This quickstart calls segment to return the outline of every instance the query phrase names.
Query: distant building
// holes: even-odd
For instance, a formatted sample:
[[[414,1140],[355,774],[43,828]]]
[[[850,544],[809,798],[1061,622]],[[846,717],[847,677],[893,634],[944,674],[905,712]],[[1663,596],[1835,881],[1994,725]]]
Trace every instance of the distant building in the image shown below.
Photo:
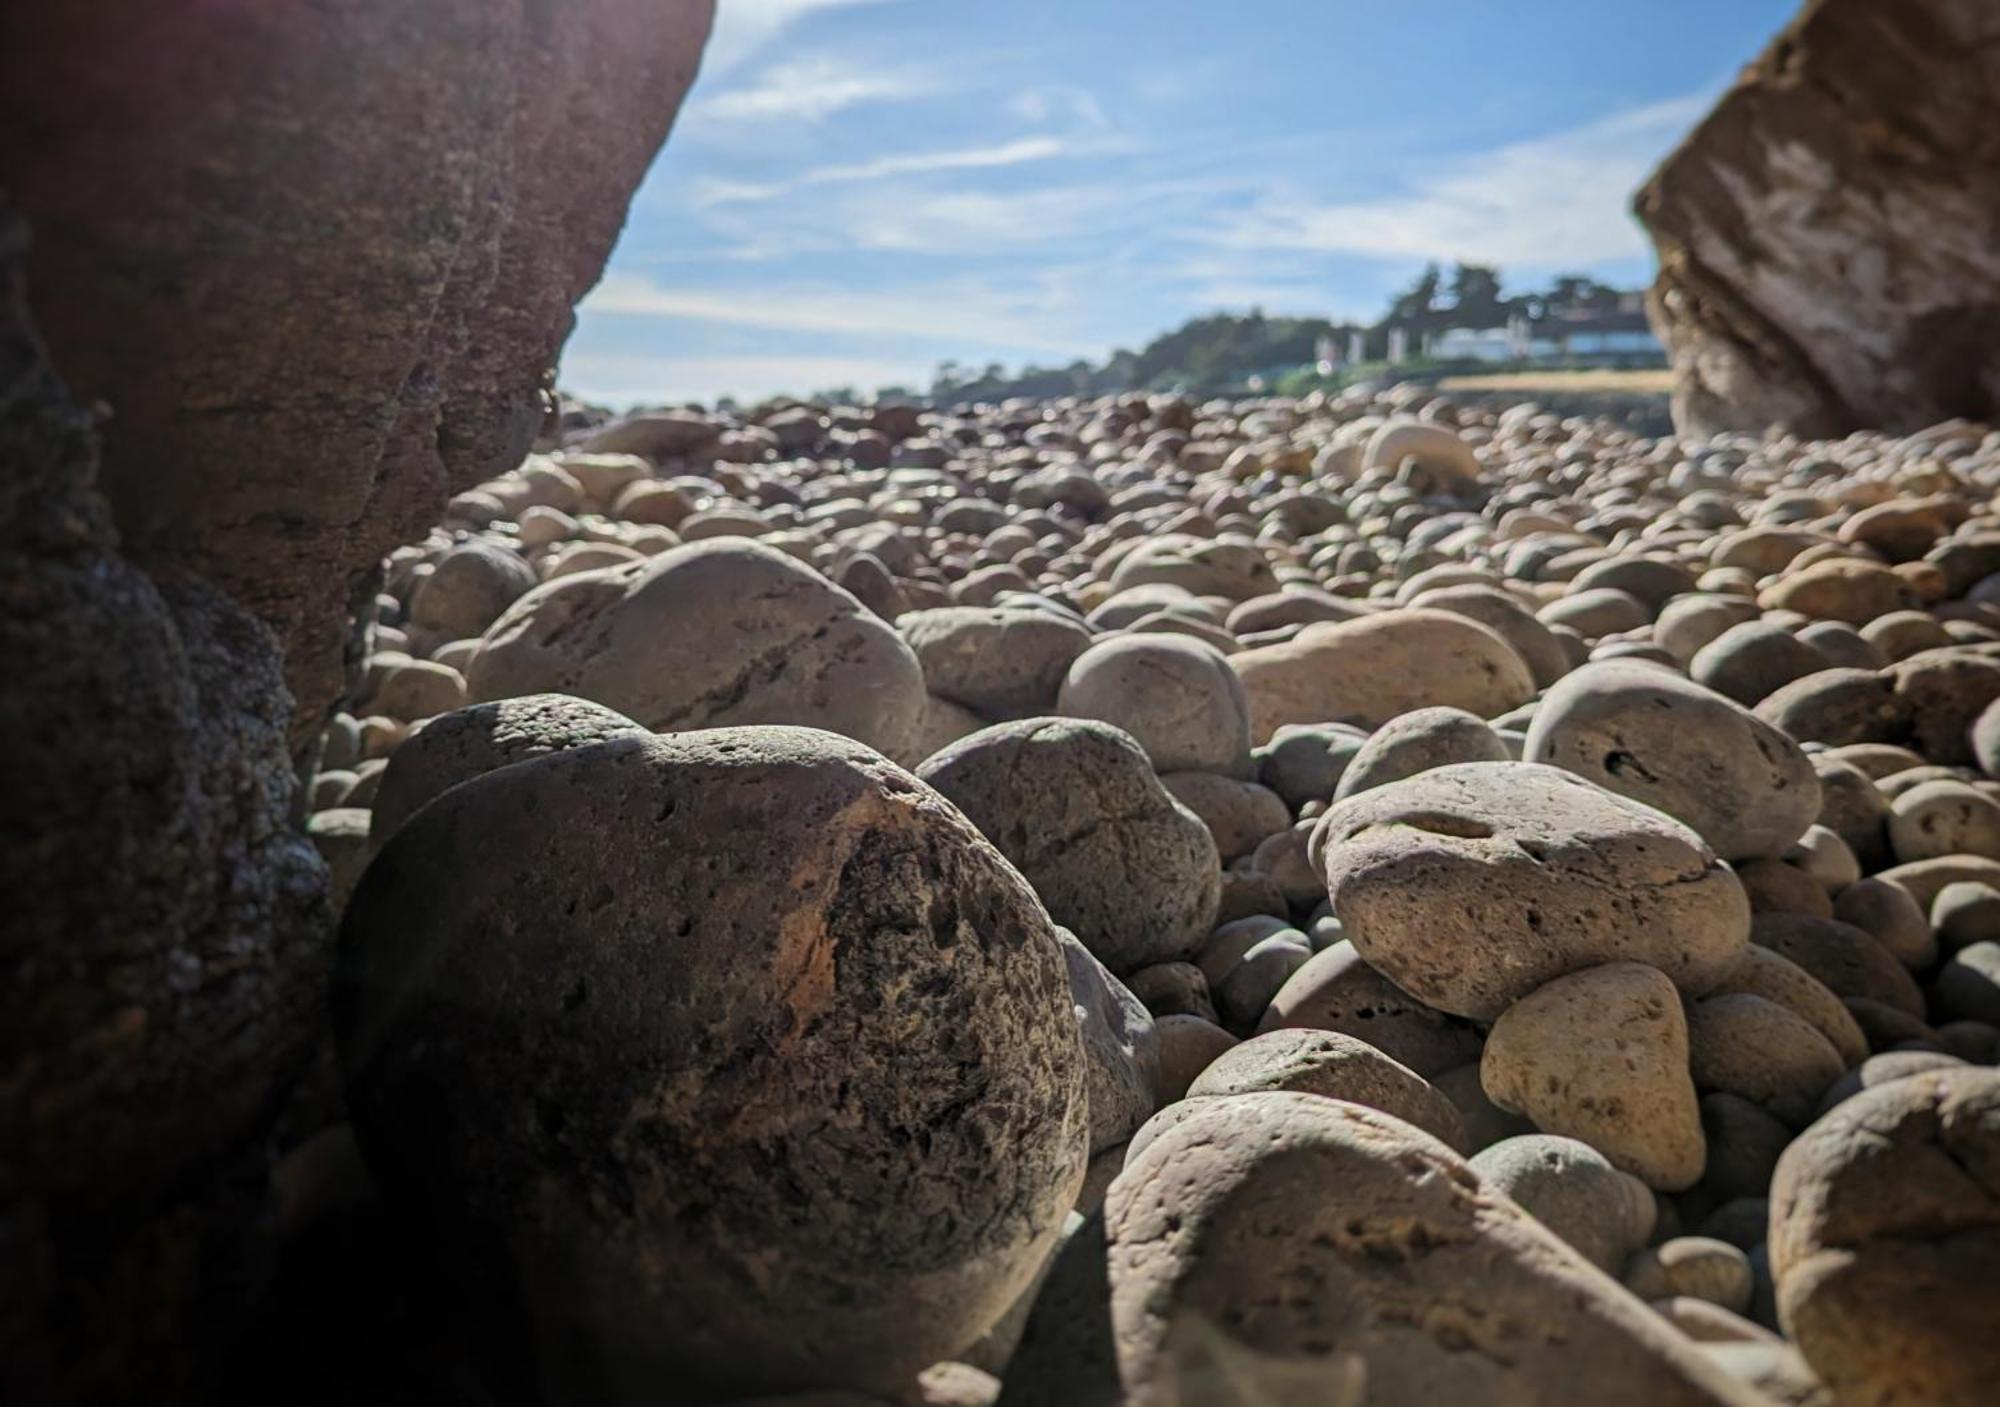
[[[1495,306],[1493,312],[1505,312],[1505,321],[1495,325],[1437,325],[1448,311],[1387,323],[1378,328],[1388,363],[1399,364],[1419,355],[1435,360],[1480,362],[1493,365],[1551,363],[1613,366],[1664,365],[1667,353],[1647,322],[1642,291],[1598,289],[1586,299],[1560,305],[1540,297],[1519,298]]]
[[[1666,350],[1650,327],[1644,308],[1644,293],[1636,291],[1621,291],[1609,306],[1547,307],[1529,321],[1528,342],[1531,358],[1610,364],[1666,361]]]

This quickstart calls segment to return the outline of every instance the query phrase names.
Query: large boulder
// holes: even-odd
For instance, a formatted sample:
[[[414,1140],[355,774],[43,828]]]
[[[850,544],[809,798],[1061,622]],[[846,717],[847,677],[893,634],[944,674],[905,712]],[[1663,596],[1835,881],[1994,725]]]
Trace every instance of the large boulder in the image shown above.
[[[452,789],[409,820],[370,866],[344,920],[335,1016],[350,1105],[365,1154],[392,1196],[438,1224],[506,1245],[543,1344],[554,1399],[707,1402],[817,1386],[887,1390],[972,1343],[1030,1282],[1082,1182],[1091,1113],[1069,982],[1049,917],[1024,881],[944,799],[869,749],[821,731],[763,727],[609,741],[505,767]]]
[[[1990,333],[2000,295],[2000,180],[1988,135],[1991,95],[2000,88],[2000,12],[1984,0],[1812,0],[1639,193],[1636,208],[1658,247],[1661,271],[1650,298],[1651,317],[1670,347],[1677,374],[1674,417],[1684,435],[1788,425],[1803,434],[1835,436],[1863,427],[1909,431],[1957,416],[1989,419],[2000,413],[2000,348]]]
[[[0,1308],[0,1396],[19,1401],[209,1401],[199,1370],[255,1290],[259,1206],[277,1112],[308,1058],[323,1001],[330,919],[326,871],[309,840],[289,823],[297,789],[285,742],[289,712],[275,640],[259,622],[202,581],[176,574],[153,580],[119,553],[109,505],[97,491],[94,417],[66,396],[29,324],[16,270],[26,231],[0,206],[0,624],[8,681],[0,693],[0,888],[8,904],[0,974],[0,1233],[6,1264]]]
[[[555,9],[525,0],[360,0],[333,7],[113,0],[101,5],[15,4],[0,22],[0,177],[37,229],[30,294],[55,359],[80,395],[115,407],[105,433],[103,482],[129,555],[144,568],[193,570],[255,614],[277,635],[294,704],[291,744],[301,751],[343,688],[345,620],[369,599],[379,559],[439,519],[449,493],[517,465],[548,410],[548,383],[577,300],[597,280],[637,188],[695,75],[714,0],[587,0]]]
[[[328,1111],[299,1081],[323,1032],[328,876],[298,822],[295,773],[347,683],[351,619],[370,609],[383,554],[438,521],[451,492],[517,464],[544,414],[549,369],[696,68],[713,0],[596,0],[555,8],[520,0],[358,1],[328,7],[119,0],[89,8],[29,0],[0,12],[0,185],[34,226],[28,294],[54,360],[82,402],[107,405],[100,470],[86,417],[64,400],[30,339],[13,269],[26,244],[11,212],[0,219],[7,287],[0,319],[0,563],[10,684],[0,723],[11,828],[0,873],[10,906],[0,1056],[0,1219],[10,1273],[0,1304],[1,1394],[27,1401],[215,1401],[211,1372],[271,1265],[266,1170]]]
[[[435,719],[396,749],[389,759],[372,803],[371,840],[378,847],[421,807],[456,784],[516,762],[617,737],[644,734],[647,730],[615,711],[589,701],[558,694],[539,694],[468,706]]]

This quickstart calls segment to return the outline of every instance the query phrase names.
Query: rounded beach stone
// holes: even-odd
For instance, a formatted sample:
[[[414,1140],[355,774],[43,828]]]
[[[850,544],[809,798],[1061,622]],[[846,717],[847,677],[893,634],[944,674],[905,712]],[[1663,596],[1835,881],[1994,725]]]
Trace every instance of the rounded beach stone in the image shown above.
[[[1091,647],[1093,636],[1084,624],[1047,611],[994,607],[955,606],[907,613],[896,620],[897,629],[915,652],[929,691],[996,722],[1052,712],[1064,677],[1072,662]]]
[[[2000,942],[1982,941],[1961,948],[1942,964],[1931,981],[1933,1017],[1942,1020],[1966,1020],[2000,1026]]]
[[[1071,998],[1086,1059],[1086,1089],[1090,1119],[1090,1145],[1093,1155],[1125,1142],[1154,1111],[1159,1072],[1159,1051],[1153,1018],[1144,1005],[1066,929],[1055,929],[1065,959]]]
[[[1530,1118],[1539,1130],[1579,1138],[1655,1189],[1673,1191],[1689,1187],[1701,1176],[1706,1154],[1697,1096],[1689,1071],[1689,1038],[1679,995],[1666,975],[1639,962],[1612,962],[1559,977],[1507,1008],[1491,1030],[1481,1061],[1482,1085],[1497,1105]]]
[[[1679,1296],[1692,1297],[1742,1315],[1749,1307],[1753,1287],[1750,1261],[1741,1249],[1722,1241],[1702,1236],[1680,1236],[1638,1252],[1625,1267],[1621,1278],[1628,1289],[1647,1301]]]
[[[1688,668],[1690,679],[1747,707],[1753,707],[1780,688],[1802,678],[1829,668],[1830,662],[1820,652],[1777,625],[1757,618],[1733,626],[1694,654]]]
[[[1973,649],[1956,648],[1926,651],[1891,666],[1881,677],[1892,683],[1897,699],[1909,718],[1910,744],[1931,763],[1955,766],[1972,765],[1976,760],[1970,733],[1978,718],[2000,695],[2000,660]]]
[[[1448,707],[1415,709],[1389,721],[1372,734],[1343,773],[1333,797],[1337,800],[1445,765],[1469,762],[1498,762],[1511,760],[1504,742],[1489,724],[1466,710]]]
[[[1836,920],[1791,914],[1769,913],[1754,916],[1751,931],[1752,942],[1789,959],[1839,996],[1864,998],[1882,1003],[1919,1019],[1925,1014],[1921,992],[1911,975],[1881,944],[1863,930]]]
[[[1949,953],[1979,941],[2000,941],[2000,886],[1976,881],[1960,881],[1942,886],[1931,901],[1928,918],[1939,949]],[[1898,892],[1908,894],[1897,886]]]
[[[1255,754],[1260,782],[1279,794],[1295,813],[1305,804],[1330,802],[1345,771],[1370,736],[1366,731],[1347,724],[1282,725]]]
[[[1238,1043],[1236,1038],[1214,1022],[1193,1014],[1174,1014],[1157,1018],[1155,1027],[1159,1050],[1159,1070],[1156,1108],[1161,1110],[1183,1099],[1190,1085],[1208,1065]]]
[[[1199,596],[1218,596],[1233,602],[1246,601],[1278,590],[1279,582],[1267,558],[1247,539],[1221,541],[1169,534],[1140,545],[1118,561],[1109,582],[1114,594],[1141,585],[1175,585]]]
[[[1190,1117],[1161,1132],[1112,1185],[1106,1203],[1111,1330],[1123,1400],[1133,1407],[1161,1407],[1207,1400],[1217,1373],[1233,1384],[1230,1400],[1327,1401],[1366,1391],[1366,1401],[1560,1401],[1583,1374],[1600,1402],[1616,1407],[1748,1403],[1754,1399],[1711,1367],[1694,1346],[1503,1197],[1495,1196],[1451,1150],[1406,1124],[1360,1106],[1289,1092],[1197,1101]],[[1518,1327],[1496,1339],[1499,1323]]]
[[[1822,883],[1798,867],[1778,859],[1763,858],[1736,862],[1735,869],[1749,899],[1753,912],[1776,911],[1804,913],[1824,917],[1833,916],[1833,903]]]
[[[1188,1099],[1285,1090],[1343,1100],[1387,1113],[1426,1132],[1461,1153],[1466,1149],[1466,1132],[1456,1107],[1422,1077],[1356,1037],[1321,1030],[1281,1029],[1252,1037],[1217,1058],[1194,1080],[1187,1093]]]
[[[1283,725],[1349,722],[1373,728],[1415,708],[1453,705],[1488,719],[1526,702],[1536,691],[1529,669],[1497,633],[1465,617],[1442,610],[1396,609],[1348,622],[1309,625],[1291,641],[1238,652],[1227,661],[1242,680],[1251,706],[1253,742],[1263,743]]]
[[[1759,595],[1759,604],[1767,610],[1789,610],[1816,619],[1843,621],[1859,627],[1882,615],[1907,609],[1919,603],[1906,581],[1885,566],[1856,558],[1832,557],[1786,573]]]
[[[1473,448],[1450,428],[1407,416],[1392,417],[1374,431],[1362,453],[1363,469],[1396,469],[1406,461],[1413,461],[1431,477],[1437,492],[1451,492],[1477,482],[1481,465]]]
[[[1846,843],[1864,870],[1875,871],[1892,862],[1887,827],[1892,804],[1867,773],[1850,763],[1822,754],[1811,759],[1820,782],[1821,802],[1818,824],[1824,825]]]
[[[1264,838],[1289,829],[1293,820],[1281,797],[1264,786],[1208,772],[1186,771],[1163,774],[1160,779],[1166,790],[1204,822],[1214,839],[1224,865],[1253,852]]]
[[[1484,1040],[1473,1023],[1430,1007],[1405,992],[1363,960],[1350,941],[1342,939],[1317,952],[1276,992],[1259,1023],[1259,1034],[1289,1028],[1340,1032],[1364,1041],[1425,1078],[1477,1060]]]
[[[1799,742],[1820,742],[1830,746],[1897,742],[1907,737],[1911,724],[1910,709],[1886,676],[1871,670],[1835,668],[1804,676],[1780,687],[1755,706],[1756,715]]]
[[[1529,669],[1537,688],[1547,688],[1570,669],[1570,657],[1551,630],[1505,591],[1475,584],[1433,588],[1418,593],[1405,604],[1414,607],[1448,611],[1472,619],[1500,636]]]
[[[1216,1016],[1206,979],[1199,967],[1187,962],[1171,962],[1151,965],[1134,970],[1124,980],[1126,986],[1155,1017],[1179,1014],[1193,1014],[1214,1022]]]
[[[1810,1123],[1823,1092],[1846,1070],[1842,1056],[1814,1025],[1782,1005],[1752,993],[1728,991],[1688,1004],[1687,1017],[1692,1074],[1697,1090],[1729,1092],[1751,1100],[1796,1128]]]
[[[404,825],[371,865],[343,926],[334,1021],[357,1133],[382,1183],[411,1209],[503,1240],[529,1307],[579,1377],[631,1397],[664,1383],[693,1398],[837,1385],[888,1391],[973,1340],[1033,1277],[1082,1181],[1089,1134],[1085,1070],[1060,949],[1045,912],[1017,873],[942,798],[867,748],[816,730],[762,727],[611,741],[530,760],[455,787]]]
[[[1783,1007],[1811,1024],[1839,1054],[1844,1066],[1851,1066],[1868,1057],[1868,1045],[1860,1028],[1838,994],[1797,963],[1770,948],[1754,943],[1747,946],[1736,964],[1713,991],[1712,995],[1734,992],[1754,994]]]
[[[1540,703],[1528,732],[1524,759],[1562,767],[1616,793],[1657,808],[1691,826],[1726,861],[1782,855],[1820,815],[1820,786],[1810,761],[1795,742],[1734,701],[1674,674],[1640,665],[1606,661],[1583,666],[1555,686]]]
[[[1905,888],[1866,876],[1842,888],[1835,898],[1832,917],[1868,932],[1899,961],[1914,971],[1928,969],[1936,960],[1939,942],[1923,910]]]
[[[1220,860],[1207,827],[1163,788],[1136,740],[1112,726],[1095,721],[1045,718],[1000,724],[960,740],[924,761],[919,774],[963,811],[1029,880],[1057,922],[1072,930],[1114,974],[1193,955],[1208,935],[1220,893]]]
[[[1781,1325],[1840,1403],[1884,1407],[1905,1403],[1973,1403],[1987,1400],[2000,1376],[2000,1274],[2000,1071],[1961,1067],[1924,1073],[1857,1094],[1812,1126],[1783,1156],[1773,1181],[1770,1256]]]
[[[1710,1153],[1699,1190],[1701,1196],[1724,1199],[1765,1196],[1778,1158],[1794,1137],[1795,1127],[1782,1121],[1759,1104],[1727,1092],[1711,1092],[1701,1097],[1702,1122]],[[1765,1239],[1761,1223],[1748,1244],[1753,1245]]]
[[[1066,716],[1095,719],[1123,729],[1136,738],[1160,772],[1199,771],[1243,779],[1250,775],[1250,710],[1242,685],[1223,654],[1198,641],[1170,636],[1120,636],[1094,644],[1075,659],[1061,684],[1056,711]]]
[[[455,546],[438,559],[434,569],[418,583],[410,599],[410,624],[435,633],[435,638],[454,639],[480,636],[512,603],[537,585],[535,571],[518,554],[478,537]]]
[[[434,660],[405,660],[391,668],[373,690],[369,702],[369,711],[407,721],[432,718],[464,705],[466,698],[466,683],[459,670]]]
[[[1971,786],[1954,780],[1925,781],[1894,797],[1887,829],[1896,860],[1905,863],[1954,855],[1975,855],[2000,860],[2000,803]]]
[[[1474,1155],[1469,1164],[1491,1190],[1506,1195],[1586,1259],[1614,1275],[1652,1236],[1657,1210],[1655,1194],[1641,1180],[1616,1167],[1597,1150],[1576,1139],[1553,1134],[1528,1133],[1498,1142]]]
[[[917,658],[895,631],[824,577],[772,548],[734,537],[689,544],[627,566],[578,574],[544,584],[517,601],[487,632],[469,667],[468,683],[476,701],[555,691],[595,700],[661,732],[754,724],[800,724],[843,734],[892,756],[907,756],[923,725],[927,698]]]
[[[616,711],[588,701],[560,694],[538,694],[467,706],[432,720],[390,757],[374,801],[371,837],[377,848],[429,801],[457,784],[517,762],[618,737],[645,735],[648,730]]]
[[[1742,886],[1693,830],[1649,807],[1618,797],[1558,768],[1528,763],[1482,763],[1444,767],[1337,803],[1319,821],[1311,844],[1324,873],[1334,913],[1361,955],[1409,993],[1444,1011],[1488,1021],[1551,978],[1599,963],[1627,959],[1650,963],[1694,996],[1710,990],[1734,964],[1747,938],[1750,911]]]
[[[329,873],[328,890],[334,913],[342,911],[369,862],[370,810],[357,806],[338,806],[317,811],[306,820],[305,831],[314,847],[327,864]]]

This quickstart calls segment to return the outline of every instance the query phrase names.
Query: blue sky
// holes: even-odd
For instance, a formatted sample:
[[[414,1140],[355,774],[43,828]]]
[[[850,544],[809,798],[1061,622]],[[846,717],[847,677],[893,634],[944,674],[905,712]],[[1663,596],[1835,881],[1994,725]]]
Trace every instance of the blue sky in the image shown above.
[[[1497,263],[1515,287],[1570,270],[1636,283],[1652,272],[1647,242],[1626,213],[1630,192],[1794,10],[1789,0],[837,0],[721,0],[717,29],[671,140],[640,191],[604,280],[585,301],[561,371],[568,389],[615,404],[927,382],[938,361],[1061,364],[1143,342],[1189,317],[1223,308],[1369,319],[1431,259]]]

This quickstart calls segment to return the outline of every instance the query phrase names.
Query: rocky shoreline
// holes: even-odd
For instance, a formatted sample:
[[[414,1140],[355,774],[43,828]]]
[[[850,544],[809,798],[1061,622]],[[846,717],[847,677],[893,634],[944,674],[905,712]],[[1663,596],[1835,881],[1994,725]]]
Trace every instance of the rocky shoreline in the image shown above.
[[[454,500],[441,528],[390,557],[369,628],[362,704],[325,735],[309,827],[348,903],[337,992],[352,1125],[388,1200],[511,1247],[540,1343],[566,1342],[564,1401],[680,1386],[701,1402],[822,1387],[927,1402],[1403,1401],[1442,1385],[1478,1400],[1569,1400],[1588,1381],[1633,1402],[1971,1402],[1995,1365],[1976,1323],[2000,1282],[1992,1143],[2000,1122],[2000,433],[1960,422],[1908,437],[1658,439],[1525,405],[1497,413],[1410,384],[1292,402],[1123,398],[934,410],[775,404],[743,419],[672,409],[589,428]]]

